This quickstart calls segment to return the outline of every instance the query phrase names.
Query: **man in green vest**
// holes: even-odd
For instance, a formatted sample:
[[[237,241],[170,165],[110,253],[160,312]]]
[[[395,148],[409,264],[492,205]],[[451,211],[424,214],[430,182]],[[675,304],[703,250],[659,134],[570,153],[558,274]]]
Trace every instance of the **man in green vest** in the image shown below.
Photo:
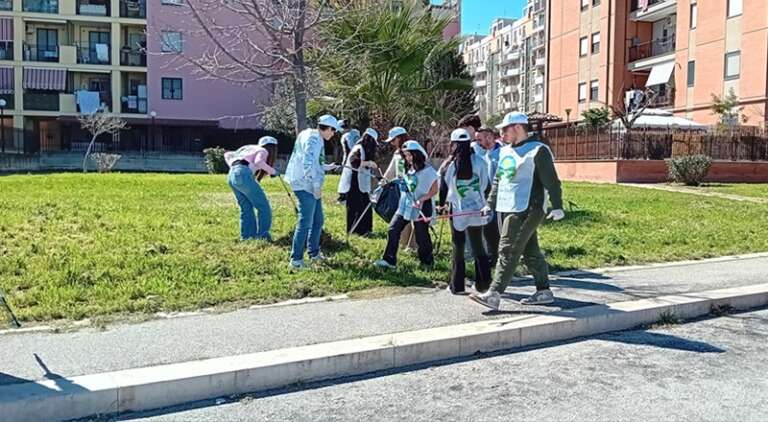
[[[505,145],[501,150],[496,174],[484,213],[497,212],[501,228],[501,236],[493,284],[488,292],[472,294],[469,299],[494,310],[499,310],[502,293],[511,281],[521,257],[535,279],[536,293],[519,303],[527,305],[543,305],[553,303],[554,297],[549,285],[548,265],[538,243],[537,228],[546,219],[557,221],[563,219],[561,184],[556,172],[551,151],[546,145],[533,136],[529,136],[528,118],[524,113],[513,112],[506,115],[502,123],[496,127],[502,132]],[[553,209],[547,214],[547,196]]]

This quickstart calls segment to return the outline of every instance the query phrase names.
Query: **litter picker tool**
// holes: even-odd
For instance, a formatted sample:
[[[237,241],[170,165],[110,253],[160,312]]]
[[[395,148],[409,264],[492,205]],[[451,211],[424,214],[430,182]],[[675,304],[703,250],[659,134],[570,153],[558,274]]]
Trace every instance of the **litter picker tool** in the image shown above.
[[[483,213],[480,211],[471,211],[469,212],[462,212],[450,214],[440,215],[434,217],[428,218],[424,217],[419,219],[418,221],[428,222],[434,220],[444,220],[456,217],[460,217],[480,215]]]
[[[278,175],[277,177],[279,180],[286,193],[293,205],[296,216],[299,213],[297,204],[293,196],[287,186],[282,177]]]
[[[0,290],[0,301],[2,305],[5,309],[10,317],[12,325],[16,327],[20,329],[21,325],[10,307],[5,298],[5,294],[4,291]]]

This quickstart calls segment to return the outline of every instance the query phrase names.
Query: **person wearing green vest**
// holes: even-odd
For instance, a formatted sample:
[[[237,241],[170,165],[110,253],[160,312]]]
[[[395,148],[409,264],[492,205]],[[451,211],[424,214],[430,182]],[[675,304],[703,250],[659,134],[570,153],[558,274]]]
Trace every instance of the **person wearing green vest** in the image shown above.
[[[497,212],[501,226],[501,236],[493,284],[487,292],[470,295],[470,299],[493,310],[499,310],[502,293],[511,281],[521,257],[535,279],[536,293],[520,301],[523,305],[542,305],[554,303],[554,297],[549,285],[548,265],[538,243],[537,227],[546,219],[558,221],[566,217],[562,207],[562,190],[550,149],[534,136],[528,136],[528,118],[524,113],[513,112],[506,115],[498,128],[502,133],[505,145],[500,152],[498,168],[486,206],[482,211],[488,215],[493,211]],[[553,209],[547,214],[547,197]]]

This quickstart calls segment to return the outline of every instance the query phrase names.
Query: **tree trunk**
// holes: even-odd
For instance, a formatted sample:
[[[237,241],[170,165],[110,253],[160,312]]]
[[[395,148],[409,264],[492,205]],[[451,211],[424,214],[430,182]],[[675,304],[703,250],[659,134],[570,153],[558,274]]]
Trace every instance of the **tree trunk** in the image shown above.
[[[83,172],[87,174],[87,161],[90,155],[93,146],[98,135],[94,135],[91,140],[86,151],[83,162]]]
[[[306,0],[299,0],[298,5],[298,10],[300,14],[299,20],[296,26],[296,30],[293,35],[293,75],[292,80],[294,95],[296,119],[296,130],[297,134],[307,128],[307,94],[306,71],[304,56],[304,33],[306,13],[308,6]]]
[[[295,105],[296,121],[296,134],[307,128],[307,124],[308,120],[307,115],[307,97],[306,86],[303,80],[303,75],[301,80],[296,78],[292,78]],[[303,73],[303,64],[301,72]]]

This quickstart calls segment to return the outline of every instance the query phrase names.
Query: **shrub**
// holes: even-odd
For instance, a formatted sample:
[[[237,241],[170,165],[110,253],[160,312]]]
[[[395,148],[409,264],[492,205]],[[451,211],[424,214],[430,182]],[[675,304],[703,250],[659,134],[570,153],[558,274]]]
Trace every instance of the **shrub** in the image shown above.
[[[668,162],[669,174],[671,180],[678,183],[683,183],[689,186],[697,186],[701,184],[708,173],[711,166],[711,158],[705,155],[691,155],[674,158]]]
[[[117,162],[121,159],[121,155],[119,154],[99,153],[92,153],[89,157],[96,165],[99,173],[106,173],[110,172]]]
[[[204,150],[205,162],[207,168],[209,173],[214,174],[220,174],[227,173],[228,167],[225,161],[224,157],[225,149],[218,147],[208,148]]]

